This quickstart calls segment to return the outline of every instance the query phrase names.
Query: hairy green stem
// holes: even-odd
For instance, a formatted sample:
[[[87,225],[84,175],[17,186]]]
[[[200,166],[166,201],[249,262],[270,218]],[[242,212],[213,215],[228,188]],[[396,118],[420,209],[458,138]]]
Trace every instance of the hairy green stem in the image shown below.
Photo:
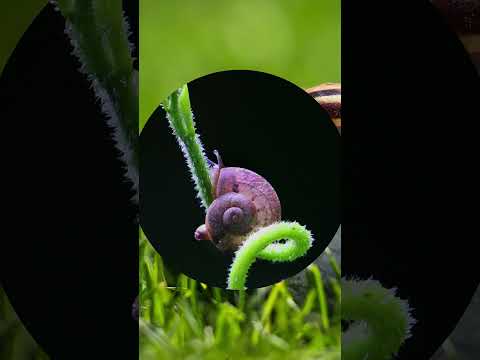
[[[262,228],[252,233],[237,251],[229,273],[227,284],[229,289],[234,290],[243,290],[245,287],[248,271],[257,258],[275,262],[285,262],[293,261],[298,258],[304,256],[311,246],[313,242],[313,238],[310,232],[303,226],[295,222],[278,222]],[[279,243],[278,241],[283,239],[288,240],[284,243]]]
[[[350,280],[342,279],[342,319],[354,322],[342,336],[342,360],[359,360],[367,358],[371,360],[387,360],[397,353],[401,345],[410,335],[410,331],[415,322],[411,315],[411,311],[407,301],[401,299],[396,296],[396,289],[386,289],[377,281],[371,280]]]
[[[208,164],[204,149],[199,137],[196,133],[187,85],[184,86],[171,94],[164,105],[170,125],[173,130],[179,144],[186,159],[197,193],[202,205],[206,210],[213,201],[213,187],[211,182]]]
[[[60,0],[51,2],[57,5],[66,20],[66,33],[69,37],[75,53],[81,63],[81,71],[87,75],[97,96],[101,102],[103,112],[107,115],[109,124],[113,128],[116,145],[122,154],[122,158],[127,166],[127,175],[134,185],[135,193],[134,200],[138,202],[138,145],[139,141],[138,130],[138,72],[133,68],[132,47],[128,40],[129,32],[128,24],[124,18],[121,1],[103,0]]]

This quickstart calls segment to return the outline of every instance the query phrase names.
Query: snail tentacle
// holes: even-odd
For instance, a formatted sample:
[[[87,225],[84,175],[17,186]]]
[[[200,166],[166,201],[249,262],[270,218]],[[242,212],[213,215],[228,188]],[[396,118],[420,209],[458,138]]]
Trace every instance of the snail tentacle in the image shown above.
[[[224,167],[222,159],[218,150],[215,150],[213,151],[217,159],[217,164],[220,170],[221,169]]]
[[[224,166],[218,150],[213,151],[217,159],[216,165],[213,161],[209,160],[213,165],[211,169],[212,194],[214,200],[217,196],[217,189],[221,171]]]

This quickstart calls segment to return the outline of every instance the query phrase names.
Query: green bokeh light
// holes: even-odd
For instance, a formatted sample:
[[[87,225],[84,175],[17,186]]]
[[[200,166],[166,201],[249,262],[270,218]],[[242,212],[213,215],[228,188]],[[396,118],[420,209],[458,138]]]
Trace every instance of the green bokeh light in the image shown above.
[[[340,33],[341,5],[339,0],[314,1],[310,0],[293,1],[289,0],[261,0],[199,1],[195,0],[171,1],[143,0],[140,5],[140,129],[160,103],[175,89],[189,81],[212,72],[234,69],[245,69],[263,71],[282,77],[304,88],[313,86],[323,82],[340,82]]]

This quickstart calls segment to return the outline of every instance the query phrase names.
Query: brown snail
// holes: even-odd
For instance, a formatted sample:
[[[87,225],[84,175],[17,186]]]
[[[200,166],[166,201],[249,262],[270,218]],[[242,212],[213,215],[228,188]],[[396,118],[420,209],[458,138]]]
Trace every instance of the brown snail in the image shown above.
[[[197,228],[195,235],[195,240],[211,240],[217,248],[224,252],[233,252],[243,243],[249,234],[259,228],[264,227],[281,220],[281,206],[280,201],[273,187],[261,176],[250,170],[237,167],[224,167],[223,163],[218,151],[214,151],[217,158],[217,164],[211,163],[210,177],[212,181],[214,201],[208,207],[204,225]]]

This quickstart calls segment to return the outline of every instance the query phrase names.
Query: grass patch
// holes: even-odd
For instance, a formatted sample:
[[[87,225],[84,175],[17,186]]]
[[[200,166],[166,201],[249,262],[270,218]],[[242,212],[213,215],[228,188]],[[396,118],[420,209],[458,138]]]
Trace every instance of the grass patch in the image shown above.
[[[339,288],[338,279],[322,279],[317,267],[313,264],[309,269],[310,288],[304,302],[300,304],[295,302],[284,280],[270,287],[244,291],[230,291],[207,286],[183,275],[171,274],[164,266],[161,258],[150,245],[142,233],[140,239],[140,317],[139,321],[140,337],[140,359],[146,360],[153,359],[223,359],[227,360],[240,359],[314,359],[321,360],[340,359],[341,328],[340,299],[340,292],[336,292],[335,305],[330,309],[326,306],[324,286],[324,281],[331,281],[333,286]]]

